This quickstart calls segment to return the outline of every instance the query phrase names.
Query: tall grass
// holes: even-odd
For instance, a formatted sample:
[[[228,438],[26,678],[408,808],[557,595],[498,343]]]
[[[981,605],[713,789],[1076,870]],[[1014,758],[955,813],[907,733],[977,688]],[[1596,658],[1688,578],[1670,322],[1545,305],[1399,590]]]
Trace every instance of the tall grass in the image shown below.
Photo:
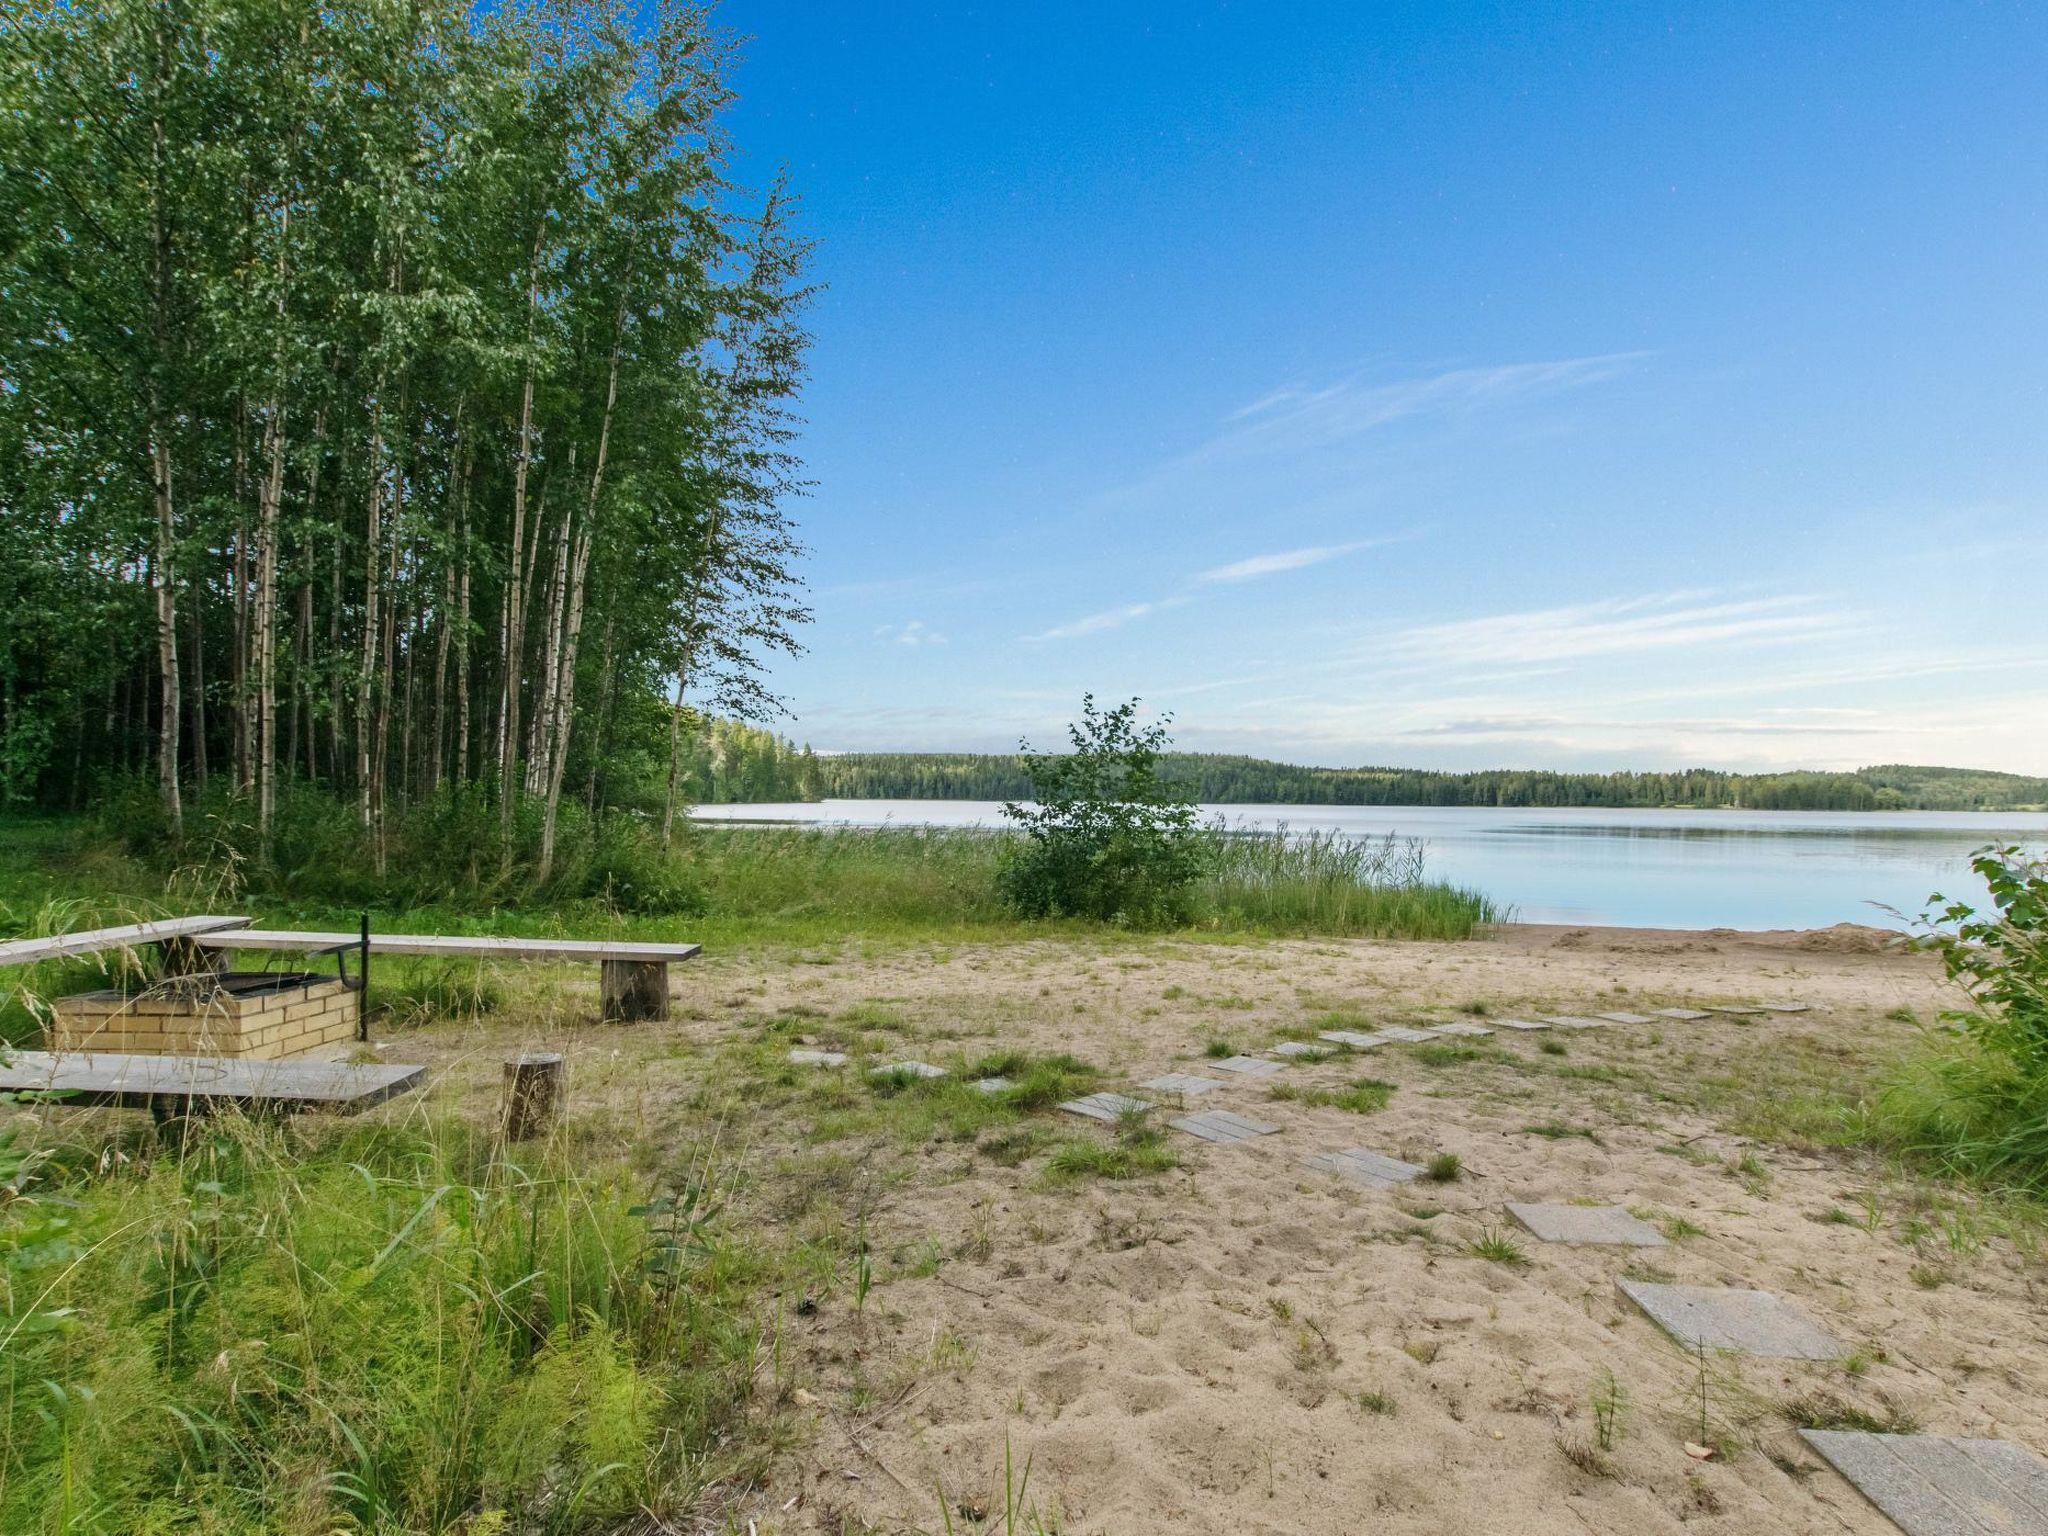
[[[1390,835],[1382,839],[1355,838],[1328,831],[1291,832],[1283,827],[1273,834],[1216,831],[1209,874],[1198,889],[1198,903],[1210,924],[1290,931],[1433,939],[1463,939],[1479,924],[1501,920],[1504,914],[1482,894],[1427,879],[1423,843]]]
[[[459,1123],[421,1118],[400,1126],[360,1126],[312,1136],[230,1117],[206,1124],[170,1150],[37,1165],[19,1154],[0,1204],[0,1531],[25,1532],[579,1531],[614,1528],[636,1513],[687,1515],[719,1478],[754,1475],[748,1429],[763,1338],[750,1301],[754,1259],[710,1218],[699,1195],[642,1206],[646,1187],[607,1158],[557,1146],[513,1159]]]

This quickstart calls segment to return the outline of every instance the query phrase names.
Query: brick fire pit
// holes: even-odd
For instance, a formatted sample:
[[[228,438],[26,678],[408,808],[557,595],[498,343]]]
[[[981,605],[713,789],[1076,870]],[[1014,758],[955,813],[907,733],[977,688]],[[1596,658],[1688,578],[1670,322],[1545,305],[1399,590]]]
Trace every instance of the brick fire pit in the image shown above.
[[[83,1051],[273,1059],[299,1056],[343,1046],[359,1037],[360,991],[333,975],[302,972],[246,972],[174,977],[133,995],[108,989],[55,1000],[47,1034],[52,1052]]]

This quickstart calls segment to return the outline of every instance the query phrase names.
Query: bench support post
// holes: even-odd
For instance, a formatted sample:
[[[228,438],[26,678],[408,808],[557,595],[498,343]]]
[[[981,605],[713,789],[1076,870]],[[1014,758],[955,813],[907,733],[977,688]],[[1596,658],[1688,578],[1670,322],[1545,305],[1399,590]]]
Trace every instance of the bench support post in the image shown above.
[[[523,1054],[504,1063],[504,1086],[503,1129],[507,1142],[521,1142],[547,1133],[558,1119],[564,1094],[565,1074],[564,1057],[558,1053]]]
[[[668,968],[666,961],[628,961],[607,959],[602,962],[602,1017],[607,1022],[663,1021],[669,1018]]]

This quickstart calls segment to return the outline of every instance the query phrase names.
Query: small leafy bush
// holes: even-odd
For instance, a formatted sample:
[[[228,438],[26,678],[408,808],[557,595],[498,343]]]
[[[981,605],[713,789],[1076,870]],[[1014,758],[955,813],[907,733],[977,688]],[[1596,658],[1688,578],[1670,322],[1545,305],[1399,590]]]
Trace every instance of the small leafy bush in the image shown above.
[[[1005,803],[1004,814],[1023,832],[1022,841],[1007,852],[998,872],[999,888],[1010,905],[1025,916],[1079,916],[1143,926],[1184,922],[1192,913],[1192,888],[1211,864],[1213,836],[1199,824],[1190,790],[1160,778],[1159,759],[1170,743],[1167,719],[1140,726],[1137,699],[1105,711],[1084,696],[1081,720],[1069,727],[1071,750],[1067,755],[1037,754],[1024,744],[1024,768],[1033,786],[1034,804]]]

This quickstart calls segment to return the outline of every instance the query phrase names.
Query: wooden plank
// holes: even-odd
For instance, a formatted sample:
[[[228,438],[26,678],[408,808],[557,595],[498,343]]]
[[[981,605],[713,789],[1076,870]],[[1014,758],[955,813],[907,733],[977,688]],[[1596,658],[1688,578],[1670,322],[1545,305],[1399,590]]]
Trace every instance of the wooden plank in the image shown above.
[[[151,944],[248,926],[250,918],[234,916],[189,916],[79,932],[42,938],[0,942],[0,966],[25,965],[48,959]]]
[[[11,1053],[0,1067],[0,1090],[15,1092],[59,1091],[68,1095],[64,1102],[104,1107],[147,1107],[165,1100],[355,1111],[417,1087],[427,1071],[423,1065],[368,1064],[107,1053],[57,1053],[24,1051]]]
[[[422,935],[372,932],[369,945],[373,954],[544,960],[655,962],[688,960],[699,953],[701,946],[693,943],[655,943],[491,936]],[[223,950],[309,951],[359,943],[360,934],[251,929],[197,936],[192,942],[202,947]]]

